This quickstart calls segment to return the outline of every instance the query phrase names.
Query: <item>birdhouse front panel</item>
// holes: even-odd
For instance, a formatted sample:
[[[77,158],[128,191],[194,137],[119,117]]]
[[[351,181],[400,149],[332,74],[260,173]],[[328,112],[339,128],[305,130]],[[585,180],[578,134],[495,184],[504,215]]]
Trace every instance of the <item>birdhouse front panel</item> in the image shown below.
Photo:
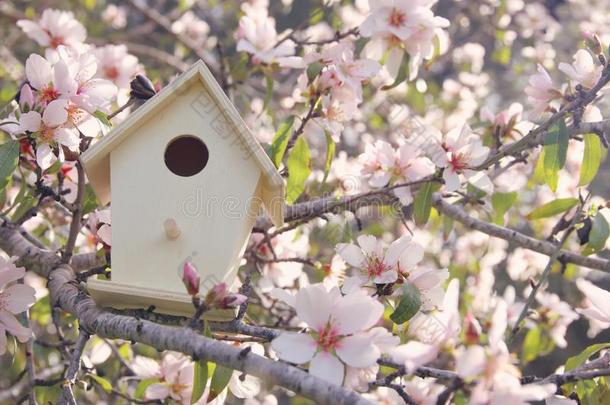
[[[193,262],[201,274],[202,287],[204,291],[220,281],[232,281],[248,236],[261,206],[257,193],[261,171],[254,158],[245,152],[235,128],[228,124],[223,112],[210,96],[203,83],[195,81],[185,88],[175,92],[170,102],[164,104],[149,118],[143,122],[110,153],[110,162],[112,197],[112,281],[148,288],[177,292],[185,291],[178,272],[186,260]]]

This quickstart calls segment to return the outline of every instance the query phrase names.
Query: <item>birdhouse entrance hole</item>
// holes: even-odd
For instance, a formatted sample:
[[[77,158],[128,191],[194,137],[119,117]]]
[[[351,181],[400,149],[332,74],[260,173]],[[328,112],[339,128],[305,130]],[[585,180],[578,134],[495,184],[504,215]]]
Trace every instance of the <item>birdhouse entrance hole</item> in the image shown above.
[[[194,176],[203,170],[207,164],[209,157],[209,152],[207,147],[199,138],[188,135],[182,135],[171,140],[166,148],[164,157],[167,168],[173,173],[179,176],[186,177]]]

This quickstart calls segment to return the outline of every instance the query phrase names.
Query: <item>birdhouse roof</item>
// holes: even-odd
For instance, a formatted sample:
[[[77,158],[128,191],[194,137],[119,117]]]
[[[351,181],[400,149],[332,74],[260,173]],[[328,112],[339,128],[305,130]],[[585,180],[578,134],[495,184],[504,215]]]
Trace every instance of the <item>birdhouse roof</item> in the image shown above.
[[[199,81],[209,96],[216,104],[222,113],[227,123],[234,131],[240,139],[236,146],[244,149],[244,151],[254,158],[261,171],[262,179],[262,198],[264,207],[275,225],[279,227],[283,222],[283,206],[285,187],[284,181],[260,144],[248,128],[233,104],[227,97],[203,61],[199,60],[186,71],[141,106],[107,135],[83,154],[80,158],[86,170],[90,184],[101,203],[105,205],[110,202],[111,191],[110,186],[110,153],[145,122],[156,119],[156,115],[162,108],[171,106],[171,102],[195,82]]]

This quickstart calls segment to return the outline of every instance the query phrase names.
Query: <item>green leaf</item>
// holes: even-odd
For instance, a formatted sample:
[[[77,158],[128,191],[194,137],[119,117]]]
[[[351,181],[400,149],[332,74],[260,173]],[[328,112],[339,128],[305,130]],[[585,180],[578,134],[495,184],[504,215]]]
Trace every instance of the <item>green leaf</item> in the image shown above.
[[[92,187],[87,183],[83,196],[83,206],[82,210],[83,216],[87,214],[94,211],[100,204],[100,203],[95,194]]]
[[[145,379],[140,381],[136,387],[134,394],[134,397],[139,399],[144,397],[146,390],[150,385],[159,381],[157,378],[153,378],[149,379]]]
[[[584,134],[584,151],[580,174],[579,186],[585,185],[591,182],[595,177],[598,171],[602,158],[602,145],[599,136],[595,134]]]
[[[17,207],[12,215],[12,220],[16,222],[20,220],[27,211],[34,207],[36,201],[34,197],[30,195],[24,195],[21,201]]]
[[[588,255],[599,251],[604,249],[607,240],[610,235],[610,227],[607,221],[603,215],[598,212],[593,219],[591,229],[589,233],[589,239],[587,245],[583,251],[583,254]]]
[[[108,127],[112,127],[112,122],[108,119],[108,115],[101,111],[97,110],[98,111],[95,111],[93,115],[103,124]]]
[[[191,404],[195,403],[200,399],[204,392],[208,381],[208,362],[206,361],[200,360],[195,363],[194,374],[193,387],[191,399]]]
[[[561,120],[549,129],[544,138],[544,149],[545,153],[544,158],[544,170],[546,182],[553,191],[557,190],[558,174],[559,170],[562,169],[565,164],[569,139],[569,133],[563,121]]]
[[[397,324],[403,324],[413,317],[419,310],[421,306],[421,297],[418,288],[411,284],[405,284],[402,288],[402,295],[397,306],[394,311],[390,316],[390,319]]]
[[[304,137],[300,136],[297,140],[287,159],[287,165],[289,177],[287,183],[287,200],[288,204],[292,204],[295,202],[305,189],[305,183],[311,172],[311,159],[309,147]]]
[[[566,372],[574,369],[580,366],[586,362],[590,357],[602,350],[606,348],[610,347],[610,342],[606,343],[594,344],[585,348],[582,352],[575,356],[569,357],[565,364],[565,370]]]
[[[542,338],[542,331],[540,327],[536,326],[528,331],[524,339],[522,350],[522,357],[525,362],[530,362],[535,359],[538,355],[539,350],[539,344]]]
[[[436,184],[432,182],[428,182],[423,184],[416,194],[414,199],[413,208],[413,215],[416,225],[421,226],[426,224],[430,216],[432,204],[432,197]]]
[[[228,368],[224,366],[216,364],[216,366],[211,380],[210,391],[207,401],[210,402],[214,399],[226,388],[233,373],[233,369]]]
[[[0,190],[3,190],[7,185],[12,175],[16,169],[18,164],[19,158],[20,147],[17,141],[10,140],[0,145]]]
[[[313,82],[318,75],[319,75],[322,70],[324,66],[321,62],[315,62],[308,65],[306,72],[308,80],[308,84],[309,83]]]
[[[274,137],[271,147],[271,152],[270,156],[276,167],[276,168],[280,166],[290,137],[291,131],[294,121],[294,116],[290,116],[287,121],[281,124]]]
[[[108,380],[104,378],[94,374],[88,374],[89,377],[93,380],[107,393],[111,393],[112,391],[112,383]]]
[[[570,209],[578,204],[578,198],[562,198],[560,199],[556,199],[539,207],[536,208],[525,217],[528,219],[538,219],[550,217],[564,212]]]
[[[394,82],[392,84],[381,87],[381,90],[389,90],[395,88],[407,79],[409,71],[409,55],[405,52],[401,61],[400,67],[397,75]]]
[[[582,352],[575,356],[569,357],[565,364],[565,371],[567,372],[576,368],[582,365],[592,356],[602,350],[606,348],[610,347],[610,343],[601,343],[597,344],[594,344],[585,348]],[[564,387],[568,394],[574,390],[575,384],[565,384]]]
[[[509,209],[514,205],[516,201],[518,196],[518,192],[497,192],[492,195],[492,206],[494,210],[493,219],[494,223],[501,225],[504,223],[504,216]]]
[[[336,145],[331,135],[328,131],[325,131],[326,143],[327,147],[326,148],[326,157],[324,169],[324,174],[323,178],[322,183],[325,183],[326,181],[335,155]]]

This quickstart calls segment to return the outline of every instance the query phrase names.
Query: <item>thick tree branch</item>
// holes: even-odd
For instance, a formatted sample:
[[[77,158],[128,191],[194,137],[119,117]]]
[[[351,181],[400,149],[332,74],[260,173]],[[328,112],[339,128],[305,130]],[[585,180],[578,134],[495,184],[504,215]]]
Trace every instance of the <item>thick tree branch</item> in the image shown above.
[[[111,313],[98,308],[90,297],[81,290],[76,282],[72,269],[66,265],[60,265],[57,269],[51,272],[48,285],[51,296],[52,304],[74,315],[79,319],[80,325],[98,336],[113,339],[117,338],[144,343],[160,350],[172,350],[187,354],[197,359],[203,358],[260,378],[272,384],[279,385],[311,399],[320,404],[370,404],[370,402],[354,392],[329,383],[288,364],[271,360],[251,353],[244,354],[239,348],[203,336],[188,328],[174,328],[131,317]]]

